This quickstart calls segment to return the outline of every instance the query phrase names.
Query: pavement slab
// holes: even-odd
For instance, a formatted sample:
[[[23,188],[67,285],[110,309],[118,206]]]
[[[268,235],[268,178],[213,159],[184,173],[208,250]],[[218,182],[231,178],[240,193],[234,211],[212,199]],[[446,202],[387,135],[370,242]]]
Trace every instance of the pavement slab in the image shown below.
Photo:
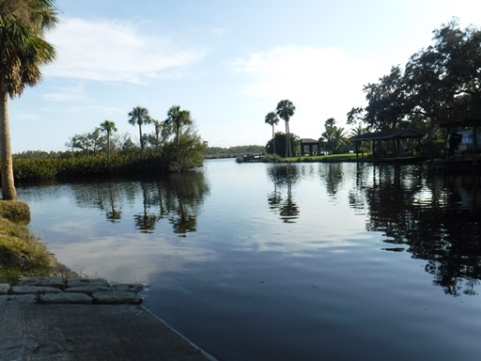
[[[32,361],[121,361],[133,360],[140,361],[202,361],[214,359],[198,349],[140,306],[136,305],[99,305],[65,304],[45,305],[15,301],[15,297],[1,297],[0,302],[0,360],[5,361],[27,360]]]

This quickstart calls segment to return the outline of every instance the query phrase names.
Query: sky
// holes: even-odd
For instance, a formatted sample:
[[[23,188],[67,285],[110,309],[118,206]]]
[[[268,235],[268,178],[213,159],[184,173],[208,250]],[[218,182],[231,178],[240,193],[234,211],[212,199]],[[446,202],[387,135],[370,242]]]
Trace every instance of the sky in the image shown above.
[[[463,28],[469,25],[481,26],[481,0],[241,0],[56,0],[60,24],[45,36],[56,47],[57,61],[42,67],[43,81],[34,87],[27,88],[21,97],[12,99],[9,103],[13,153],[31,150],[54,151],[68,150],[66,144],[72,136],[93,131],[105,120],[115,121],[118,136],[129,136],[138,143],[138,129],[128,123],[128,113],[136,106],[146,107],[153,119],[164,120],[170,107],[176,105],[191,112],[198,134],[213,147],[226,147],[242,145],[265,145],[271,137],[272,129],[265,121],[266,114],[274,110],[280,100],[290,99],[297,108],[289,123],[291,132],[302,138],[320,138],[326,119],[332,118],[349,133],[345,114],[353,107],[366,105],[363,86],[389,73],[392,66],[404,65],[411,55],[432,44],[432,31],[456,17]],[[153,132],[153,126],[144,126],[144,133]],[[281,121],[276,129],[283,131],[285,122]]]

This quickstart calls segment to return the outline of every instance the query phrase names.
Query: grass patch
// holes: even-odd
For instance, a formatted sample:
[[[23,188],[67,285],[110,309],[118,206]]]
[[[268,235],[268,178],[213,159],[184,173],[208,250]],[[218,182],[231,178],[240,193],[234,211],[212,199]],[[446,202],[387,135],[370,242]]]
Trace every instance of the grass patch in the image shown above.
[[[310,156],[304,156],[292,157],[283,159],[284,162],[296,163],[299,162],[351,162],[356,161],[356,153],[345,153],[343,154],[332,154],[328,155]]]
[[[4,218],[16,223],[28,224],[30,221],[30,210],[28,204],[18,201],[6,201],[0,200],[0,217]]]
[[[0,282],[14,284],[20,275],[35,276],[44,276],[53,274],[60,267],[55,258],[30,232],[28,228],[27,213],[30,220],[30,213],[28,205],[22,202],[13,202],[1,201],[0,206],[2,214],[0,218]]]

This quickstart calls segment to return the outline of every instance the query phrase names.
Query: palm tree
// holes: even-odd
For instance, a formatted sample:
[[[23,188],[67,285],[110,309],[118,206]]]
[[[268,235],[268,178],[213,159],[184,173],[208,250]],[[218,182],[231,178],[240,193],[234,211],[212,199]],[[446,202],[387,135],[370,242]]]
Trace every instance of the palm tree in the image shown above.
[[[104,122],[100,124],[101,130],[105,132],[106,132],[108,157],[111,153],[111,145],[110,147],[111,141],[110,143],[111,138],[111,134],[117,130],[116,126],[114,122],[110,120],[105,120]]]
[[[334,149],[334,139],[335,133],[337,128],[335,124],[336,123],[334,118],[330,118],[325,121],[324,126],[325,126],[325,130],[321,135],[320,143],[323,146],[328,150],[332,152]]]
[[[343,146],[348,145],[350,142],[349,138],[347,138],[345,134],[344,135],[345,129],[341,127],[336,127],[332,138],[334,149],[337,150]]]
[[[286,137],[286,158],[290,156],[291,154],[291,149],[289,139],[290,141],[289,122],[290,118],[292,117],[295,111],[295,107],[291,101],[289,100],[283,100],[278,103],[276,110],[277,115],[282,119],[285,121]]]
[[[168,111],[167,115],[169,115],[165,121],[166,126],[172,128],[175,133],[177,148],[180,144],[180,140],[181,130],[183,126],[190,125],[193,123],[189,110],[181,110],[179,106],[172,106]]]
[[[152,118],[152,122],[154,125],[154,140],[155,152],[157,153],[159,149],[159,147],[161,143],[161,139],[163,127],[163,122],[153,119]]]
[[[265,119],[265,123],[266,123],[272,126],[272,130],[273,148],[273,154],[276,154],[275,143],[275,139],[274,141],[275,135],[275,125],[277,125],[279,121],[278,115],[274,112],[270,112],[266,115]]]
[[[138,107],[134,107],[132,111],[128,113],[129,118],[128,120],[129,124],[134,125],[138,125],[139,127],[139,132],[141,151],[143,154],[144,148],[144,141],[142,131],[142,125],[151,123],[151,119],[149,116],[148,110],[147,109],[143,107],[137,106]]]
[[[16,200],[17,198],[13,175],[13,165],[11,148],[9,112],[8,107],[8,99],[22,94],[26,86],[35,86],[41,79],[40,66],[53,61],[55,57],[55,48],[44,39],[44,32],[54,27],[57,22],[57,13],[54,7],[54,0],[2,0],[0,4],[0,143],[0,164],[2,196],[6,200]]]

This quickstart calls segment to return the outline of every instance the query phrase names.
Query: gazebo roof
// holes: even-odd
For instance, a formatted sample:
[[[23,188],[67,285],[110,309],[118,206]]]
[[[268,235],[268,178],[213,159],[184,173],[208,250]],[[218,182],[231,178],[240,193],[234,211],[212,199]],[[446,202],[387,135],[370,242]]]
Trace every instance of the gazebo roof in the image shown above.
[[[405,129],[399,130],[398,128],[397,130],[393,130],[376,132],[372,132],[361,134],[350,139],[355,142],[375,140],[389,140],[395,139],[418,138],[422,138],[426,133],[416,130],[412,129]]]
[[[302,144],[318,144],[319,142],[320,141],[310,138],[304,138],[300,139],[300,141]]]

